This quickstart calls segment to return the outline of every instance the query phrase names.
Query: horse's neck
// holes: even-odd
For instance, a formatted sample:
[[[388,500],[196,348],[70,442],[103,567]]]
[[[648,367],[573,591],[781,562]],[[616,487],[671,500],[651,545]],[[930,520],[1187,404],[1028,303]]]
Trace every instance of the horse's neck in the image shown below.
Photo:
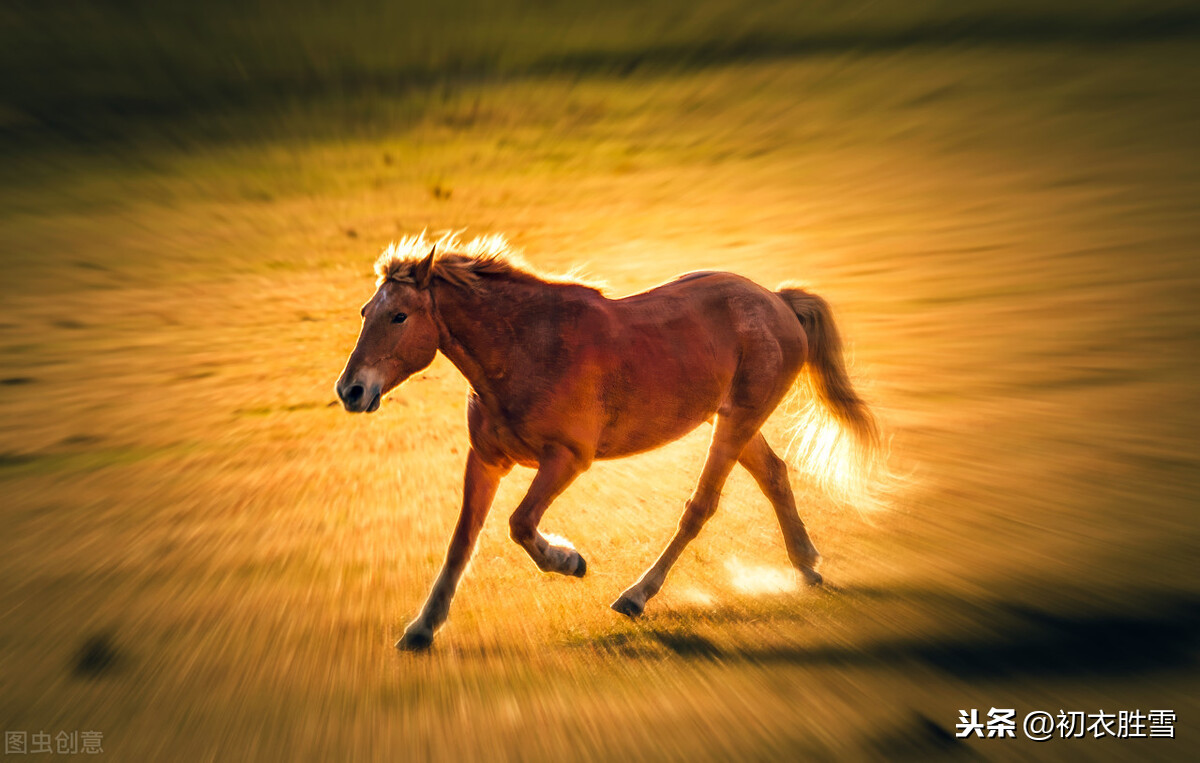
[[[522,355],[522,333],[538,328],[532,324],[544,319],[545,312],[537,309],[538,302],[553,295],[536,293],[545,288],[535,284],[504,283],[491,285],[483,290],[473,291],[439,282],[433,287],[441,334],[439,348],[467,379],[478,394],[487,402],[502,397],[510,375],[524,370],[516,362]]]

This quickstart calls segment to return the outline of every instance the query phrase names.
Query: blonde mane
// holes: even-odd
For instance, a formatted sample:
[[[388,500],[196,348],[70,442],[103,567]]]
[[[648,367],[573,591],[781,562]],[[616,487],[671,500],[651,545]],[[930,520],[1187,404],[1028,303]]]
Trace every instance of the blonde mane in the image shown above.
[[[521,282],[562,283],[600,290],[597,286],[572,276],[555,277],[539,273],[525,262],[501,233],[475,237],[465,244],[460,240],[458,232],[449,232],[434,240],[428,238],[423,230],[419,235],[405,237],[389,245],[374,263],[378,287],[388,281],[415,284],[414,271],[417,264],[434,251],[433,275],[455,286],[470,289],[477,289],[483,276],[500,276]]]

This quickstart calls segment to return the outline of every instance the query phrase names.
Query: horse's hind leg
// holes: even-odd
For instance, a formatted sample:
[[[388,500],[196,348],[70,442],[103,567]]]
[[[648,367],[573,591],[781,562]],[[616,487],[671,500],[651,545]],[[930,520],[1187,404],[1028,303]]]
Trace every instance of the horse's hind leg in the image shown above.
[[[790,560],[809,585],[821,584],[822,578],[816,570],[820,560],[820,555],[811,541],[796,508],[795,498],[789,482],[786,464],[772,449],[760,431],[743,449],[739,461],[752,475],[773,506],[782,530],[785,543]]]
[[[670,569],[686,547],[699,533],[705,522],[715,513],[723,485],[747,442],[757,432],[763,417],[738,416],[736,411],[733,415],[722,414],[718,416],[703,470],[696,488],[688,502],[675,534],[660,556],[635,584],[625,591],[611,606],[616,611],[631,617],[640,615],[649,599],[660,590]]]

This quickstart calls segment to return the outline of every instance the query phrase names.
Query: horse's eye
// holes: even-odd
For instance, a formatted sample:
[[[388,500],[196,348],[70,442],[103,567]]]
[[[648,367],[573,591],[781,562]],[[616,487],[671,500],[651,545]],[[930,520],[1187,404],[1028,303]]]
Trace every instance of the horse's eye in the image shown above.
[[[365,319],[366,308],[365,304],[360,310],[360,316]]]
[[[392,319],[392,323],[397,324],[403,323],[407,319],[407,315],[404,313],[396,313]]]

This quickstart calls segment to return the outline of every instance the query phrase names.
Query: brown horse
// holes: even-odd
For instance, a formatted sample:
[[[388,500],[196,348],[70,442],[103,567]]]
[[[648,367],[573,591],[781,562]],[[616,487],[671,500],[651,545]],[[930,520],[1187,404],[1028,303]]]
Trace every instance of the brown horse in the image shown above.
[[[839,337],[824,299],[794,287],[772,292],[737,274],[697,271],[642,293],[613,300],[583,283],[545,278],[514,262],[502,237],[484,237],[462,246],[451,236],[431,246],[422,234],[389,247],[376,263],[378,289],[362,309],[362,331],[335,389],[348,412],[376,411],[383,395],[431,363],[440,349],[470,382],[467,409],[470,448],[466,462],[461,513],[441,571],[420,613],[396,646],[415,650],[429,646],[449,607],[499,483],[515,463],[537,469],[531,485],[510,519],[511,536],[543,571],[583,577],[587,563],[575,549],[551,544],[537,529],[549,505],[596,459],[617,458],[657,448],[716,418],[713,435],[699,480],[671,541],[654,564],[610,606],[633,618],[661,588],[670,569],[716,508],[724,482],[737,462],[749,471],[775,508],[791,562],[810,585],[820,583],[819,556],[798,514],[785,465],[759,431],[806,367],[815,398],[864,445],[875,442],[875,426],[867,407],[855,393],[844,370]]]

